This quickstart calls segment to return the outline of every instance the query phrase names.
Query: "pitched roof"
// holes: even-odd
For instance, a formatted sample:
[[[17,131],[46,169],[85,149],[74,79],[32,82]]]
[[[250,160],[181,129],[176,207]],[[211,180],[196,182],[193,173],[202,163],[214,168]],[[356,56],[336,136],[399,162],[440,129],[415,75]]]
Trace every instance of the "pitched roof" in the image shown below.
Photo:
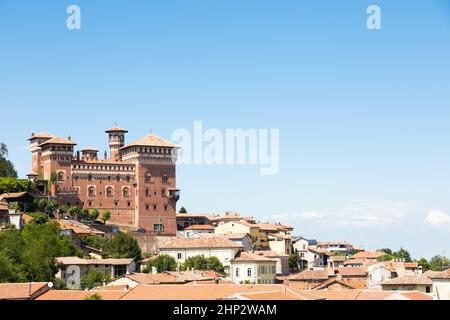
[[[388,280],[382,283],[382,286],[387,285],[432,285],[432,280],[426,275],[405,275],[405,276]]]
[[[121,149],[125,149],[131,147],[137,146],[150,147],[162,147],[175,148],[179,148],[179,146],[154,134],[149,135],[141,138],[132,142],[121,148]]]
[[[442,272],[425,273],[432,279],[450,279],[450,269],[447,270]]]
[[[215,227],[210,225],[193,225],[189,227],[184,229],[185,230],[189,231],[202,230],[215,230]]]
[[[334,269],[334,273],[335,275],[339,275],[345,277],[367,276],[368,274],[366,268],[362,267],[344,267],[342,268],[336,268]]]
[[[380,252],[362,251],[364,252],[360,252],[352,256],[351,259],[377,259],[386,255],[384,252]]]
[[[99,149],[96,148],[91,146],[89,146],[84,148],[80,151],[85,152],[99,152]]]
[[[287,257],[289,256],[285,254],[281,254],[277,252],[270,250],[262,250],[260,251],[255,251],[254,254],[261,255],[261,256],[277,258],[280,257]]]
[[[353,259],[349,260],[346,260],[344,263],[345,266],[350,265],[365,265],[367,261],[363,259]]]
[[[51,144],[68,145],[70,145],[73,146],[77,144],[72,141],[73,140],[69,140],[65,138],[59,137],[54,137],[40,144],[41,146]]]
[[[208,237],[206,238],[182,238],[176,239],[161,246],[160,245],[160,249],[174,249],[195,248],[237,248],[235,249],[243,248],[242,246],[224,237]]]
[[[93,228],[74,220],[57,220],[60,225],[61,230],[72,230],[75,234],[80,235],[104,235],[104,233],[98,230]]]
[[[10,283],[0,284],[0,300],[25,300],[34,299],[38,295],[45,292],[45,291],[50,289],[47,282],[40,282],[38,283]]]
[[[323,270],[305,270],[303,272],[289,276],[288,279],[290,281],[311,281],[324,280],[328,280],[329,278],[327,271]]]
[[[56,259],[57,263],[64,265],[128,265],[132,263],[134,259],[82,259],[78,257],[59,257],[57,258]]]
[[[272,263],[270,262],[276,263],[276,260],[268,258],[262,255],[246,252],[240,252],[235,258],[230,261],[235,262],[265,262]]]
[[[343,279],[339,279],[339,278],[334,277],[315,287],[312,289],[316,291],[318,290],[322,290],[326,289],[332,285],[337,284],[339,284],[349,289],[358,289],[347,282],[343,281]]]
[[[9,212],[9,204],[5,201],[0,200],[0,211]]]
[[[36,134],[32,133],[31,137],[27,140],[31,140],[39,138],[44,139],[50,139],[54,137],[54,136],[45,132],[43,132]]]
[[[42,301],[80,301],[85,299],[93,295],[97,295],[101,297],[102,300],[109,301],[114,301],[119,300],[129,292],[121,291],[112,291],[96,292],[88,291],[66,290],[50,290],[45,293],[35,300]]]
[[[342,262],[346,261],[346,257],[344,256],[340,256],[334,255],[332,256],[331,256],[327,259],[329,260],[333,260],[335,262]]]
[[[146,285],[155,284],[183,284],[186,282],[185,281],[178,278],[169,273],[150,274],[138,273],[134,273],[132,274],[123,276],[140,284],[148,284]]]
[[[211,221],[215,219],[217,217],[213,214],[209,214],[195,213],[185,213],[187,214],[181,213],[177,213],[177,218],[205,218]]]

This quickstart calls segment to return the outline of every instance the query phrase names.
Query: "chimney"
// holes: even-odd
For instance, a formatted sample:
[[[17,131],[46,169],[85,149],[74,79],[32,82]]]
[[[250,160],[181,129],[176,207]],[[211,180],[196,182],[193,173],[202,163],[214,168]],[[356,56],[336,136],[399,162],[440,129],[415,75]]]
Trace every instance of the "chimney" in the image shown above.
[[[71,141],[72,140],[71,136],[68,136],[68,140]]]

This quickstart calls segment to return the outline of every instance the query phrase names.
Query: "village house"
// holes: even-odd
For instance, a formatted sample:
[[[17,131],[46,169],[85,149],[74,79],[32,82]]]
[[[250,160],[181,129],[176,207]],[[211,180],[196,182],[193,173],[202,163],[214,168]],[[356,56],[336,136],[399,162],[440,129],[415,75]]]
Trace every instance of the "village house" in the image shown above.
[[[369,289],[375,289],[380,290],[382,283],[395,278],[402,277],[408,275],[420,275],[422,272],[417,263],[407,263],[399,261],[386,261],[367,266],[367,268],[369,275],[369,284],[368,282]]]
[[[214,224],[217,225],[230,222],[235,222],[243,220],[251,224],[255,224],[257,220],[253,217],[248,217],[242,216],[238,213],[234,212],[226,212],[223,215],[215,217],[213,221]]]
[[[273,259],[261,255],[245,252],[240,252],[235,258],[231,260],[231,272],[230,274],[232,282],[239,284],[271,284],[275,283],[276,273],[276,267],[277,261]]]
[[[437,301],[438,300],[450,300],[450,269],[447,270],[442,272],[437,272],[429,273],[429,276],[432,281],[432,291]]]
[[[373,262],[377,262],[378,259],[386,255],[384,252],[372,251],[361,251],[363,252],[358,252],[358,253],[350,257],[350,260],[364,260]]]
[[[313,246],[308,246],[308,249],[305,251],[297,251],[297,259],[299,262],[301,270],[305,270],[324,269],[328,264],[328,259],[331,253],[324,251],[320,250]]]
[[[402,277],[395,278],[381,283],[382,290],[387,291],[417,291],[425,293],[430,294],[432,293],[433,285],[432,281],[427,273],[421,275],[406,275]]]
[[[251,236],[248,234],[244,233],[240,234],[236,233],[230,234],[222,234],[210,233],[212,234],[204,233],[198,233],[191,235],[190,238],[197,238],[218,237],[224,237],[238,244],[243,247],[243,250],[247,252],[251,252],[255,249],[253,247],[253,242]]]
[[[328,252],[335,253],[339,253],[344,255],[348,255],[352,254],[353,250],[353,245],[350,244],[344,241],[336,241],[334,242],[318,242],[316,246],[317,246],[317,248]]]
[[[289,286],[299,290],[311,290],[316,287],[324,283],[329,280],[330,276],[327,270],[306,270],[297,274],[291,275],[287,278],[286,283]]]
[[[56,277],[58,279],[62,279],[65,286],[70,289],[79,289],[81,286],[81,278],[93,270],[97,270],[104,273],[114,279],[136,271],[136,264],[133,259],[83,259],[76,257],[61,257],[56,259],[58,270]]]
[[[4,201],[0,201],[0,230],[2,230],[8,227],[13,226],[18,230],[21,230],[25,224],[22,213],[18,213],[14,210],[9,208],[9,206],[8,202]]]
[[[185,228],[183,232],[186,238],[187,237],[188,238],[195,234],[204,233],[211,234],[215,233],[215,227],[210,225],[192,225],[192,226]]]
[[[191,213],[177,213],[176,217],[177,223],[177,227],[178,231],[182,231],[189,227],[196,225],[213,225],[214,220],[218,217],[217,216],[213,214]]]
[[[289,263],[289,256],[285,254],[281,254],[277,252],[270,250],[265,250],[261,251],[255,251],[254,254],[266,257],[272,259],[276,260],[277,264],[276,265],[276,275],[279,276],[288,276],[290,272]]]
[[[218,225],[215,230],[215,234],[249,234],[252,239],[254,246],[259,248],[264,246],[268,247],[267,237],[261,238],[261,234],[259,226],[255,224],[252,224],[244,220],[225,222]]]
[[[340,268],[345,266],[346,257],[345,256],[337,255],[333,255],[328,257],[328,263],[327,267],[330,268]]]
[[[119,278],[112,281],[107,284],[107,287],[127,286],[130,290],[136,287],[140,284],[151,285],[181,285],[186,283],[186,281],[180,279],[168,273],[153,273],[149,274],[141,273],[133,273],[129,274],[126,274]]]
[[[268,234],[268,238],[269,248],[273,251],[278,252],[276,253],[290,255],[292,252],[292,237],[284,234],[278,233],[276,234]]]
[[[231,261],[236,256],[238,252],[244,249],[242,246],[224,237],[203,237],[201,238],[182,238],[176,239],[163,245],[159,248],[160,254],[164,254],[172,256],[178,264],[183,264],[189,257],[200,256],[205,256],[206,258],[215,257],[224,265],[225,272],[229,272],[231,267]]]

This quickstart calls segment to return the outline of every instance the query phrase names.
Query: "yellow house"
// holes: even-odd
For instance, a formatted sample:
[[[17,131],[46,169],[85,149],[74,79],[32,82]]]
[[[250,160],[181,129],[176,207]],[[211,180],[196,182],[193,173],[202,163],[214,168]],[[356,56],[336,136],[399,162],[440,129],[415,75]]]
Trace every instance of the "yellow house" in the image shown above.
[[[255,247],[262,247],[263,245],[264,239],[261,239],[261,234],[260,229],[258,225],[249,223],[243,219],[239,221],[232,221],[220,224],[216,227],[215,232],[217,234],[243,234],[247,233],[252,237],[253,243]],[[265,240],[267,244],[267,239],[265,239]]]

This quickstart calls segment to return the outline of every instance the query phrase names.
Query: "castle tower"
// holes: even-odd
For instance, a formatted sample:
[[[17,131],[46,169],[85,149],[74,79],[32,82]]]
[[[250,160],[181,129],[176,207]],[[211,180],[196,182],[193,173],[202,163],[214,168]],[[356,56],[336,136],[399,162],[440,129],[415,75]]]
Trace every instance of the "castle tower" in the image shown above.
[[[43,173],[42,151],[40,145],[44,142],[45,142],[53,138],[54,136],[44,132],[38,134],[32,133],[30,138],[28,140],[30,143],[30,150],[32,154],[32,169],[33,173],[37,174],[38,176],[43,174]]]
[[[111,160],[116,161],[121,161],[120,148],[122,148],[125,144],[125,134],[129,132],[128,131],[124,129],[118,127],[114,127],[107,130],[106,129],[106,134],[107,132],[109,136],[110,156]]]

